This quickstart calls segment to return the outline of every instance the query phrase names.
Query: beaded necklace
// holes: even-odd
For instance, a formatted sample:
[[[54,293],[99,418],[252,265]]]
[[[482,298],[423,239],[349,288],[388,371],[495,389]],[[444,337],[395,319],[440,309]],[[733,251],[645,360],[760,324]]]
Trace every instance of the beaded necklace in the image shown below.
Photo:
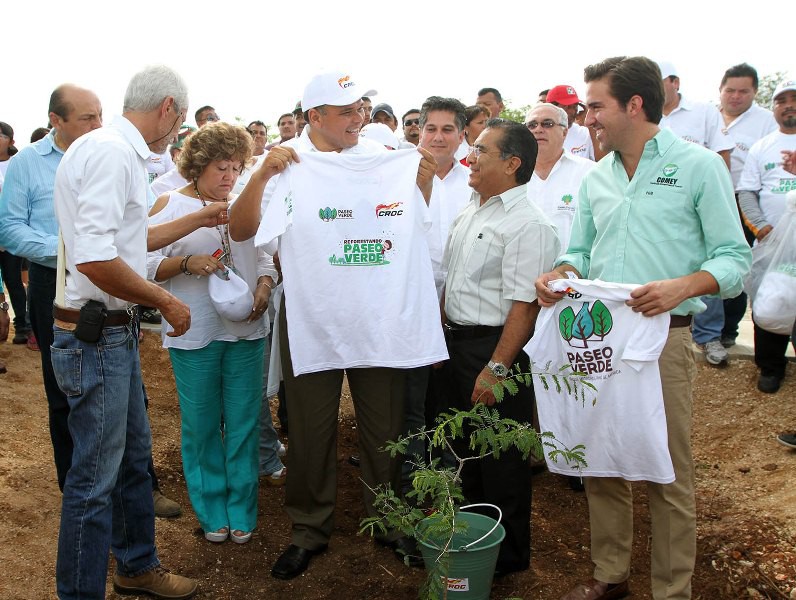
[[[231,251],[231,247],[228,226],[217,224],[216,227],[220,235],[223,254],[221,261],[228,267],[237,273],[234,266],[234,262]],[[198,180],[194,179],[193,183],[196,196],[201,202],[203,206],[207,206],[207,202],[202,197],[198,189]],[[227,197],[224,201],[228,201]]]

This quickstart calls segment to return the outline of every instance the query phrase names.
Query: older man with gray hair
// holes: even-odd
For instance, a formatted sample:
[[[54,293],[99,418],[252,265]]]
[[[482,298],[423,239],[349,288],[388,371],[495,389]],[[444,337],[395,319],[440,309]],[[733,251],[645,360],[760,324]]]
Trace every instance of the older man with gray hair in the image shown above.
[[[534,136],[538,146],[538,154],[533,174],[528,184],[528,198],[537,204],[542,211],[556,227],[561,244],[562,250],[566,250],[577,204],[577,199],[581,181],[596,163],[590,160],[564,151],[564,142],[569,126],[567,112],[560,107],[549,103],[542,103],[533,107],[526,116],[525,124]]]
[[[187,86],[175,72],[164,66],[147,67],[132,78],[125,94],[123,114],[109,125],[82,136],[69,147],[56,171],[54,203],[65,252],[59,252],[54,318],[53,367],[59,385],[70,400],[69,428],[74,442],[72,461],[64,486],[56,571],[57,592],[60,600],[104,599],[110,549],[118,562],[113,587],[122,594],[148,594],[158,598],[191,598],[197,591],[197,582],[168,572],[160,566],[155,546],[153,497],[147,466],[151,449],[151,434],[144,404],[134,304],[157,307],[175,330],[168,335],[181,335],[191,326],[188,306],[146,278],[146,249],[160,247],[186,234],[191,228],[147,229],[148,187],[145,165],[150,154],[164,152],[184,121],[188,103]]]

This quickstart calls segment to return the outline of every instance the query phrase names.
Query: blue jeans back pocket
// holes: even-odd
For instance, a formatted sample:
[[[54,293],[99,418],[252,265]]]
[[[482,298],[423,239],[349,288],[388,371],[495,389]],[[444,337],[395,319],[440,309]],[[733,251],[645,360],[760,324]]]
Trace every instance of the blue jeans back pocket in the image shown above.
[[[53,345],[51,348],[51,358],[55,377],[59,387],[66,396],[78,396],[82,394],[81,378],[82,364],[82,349],[78,348],[74,349],[70,349],[58,348]]]

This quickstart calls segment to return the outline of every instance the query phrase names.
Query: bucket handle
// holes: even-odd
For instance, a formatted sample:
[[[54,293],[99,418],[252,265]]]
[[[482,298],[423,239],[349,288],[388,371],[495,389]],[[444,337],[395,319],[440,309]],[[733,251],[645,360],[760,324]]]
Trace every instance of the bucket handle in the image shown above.
[[[460,547],[460,551],[467,551],[472,546],[482,541],[491,535],[497,528],[499,526],[502,519],[502,511],[498,506],[487,503],[475,503],[459,507],[462,510],[475,507],[486,507],[495,509],[498,514],[498,518],[493,528],[480,538],[470,543]]]

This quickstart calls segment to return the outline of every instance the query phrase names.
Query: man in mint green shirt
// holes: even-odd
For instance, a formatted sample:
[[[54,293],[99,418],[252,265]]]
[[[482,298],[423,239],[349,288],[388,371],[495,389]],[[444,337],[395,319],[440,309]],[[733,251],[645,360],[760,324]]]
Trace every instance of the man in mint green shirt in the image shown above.
[[[691,316],[705,310],[699,296],[715,294],[727,299],[738,294],[751,264],[751,252],[743,237],[727,168],[718,155],[659,128],[664,97],[658,65],[644,57],[615,57],[585,68],[588,111],[585,124],[594,129],[601,150],[609,152],[583,180],[568,251],[556,261],[556,269],[535,281],[540,305],[551,306],[564,295],[549,290],[546,283],[570,272],[589,279],[641,284],[627,304],[647,316],[671,312],[670,332],[659,362],[667,424],[669,449],[675,472],[675,483],[648,485],[652,531],[652,595],[655,600],[690,599],[696,548],[696,518],[694,500],[694,472],[690,444],[692,384],[695,373],[690,331]],[[590,511],[592,561],[595,565],[594,580],[574,587],[562,600],[606,600],[627,596],[631,557],[633,509],[630,482],[617,478],[590,477],[585,482]]]

